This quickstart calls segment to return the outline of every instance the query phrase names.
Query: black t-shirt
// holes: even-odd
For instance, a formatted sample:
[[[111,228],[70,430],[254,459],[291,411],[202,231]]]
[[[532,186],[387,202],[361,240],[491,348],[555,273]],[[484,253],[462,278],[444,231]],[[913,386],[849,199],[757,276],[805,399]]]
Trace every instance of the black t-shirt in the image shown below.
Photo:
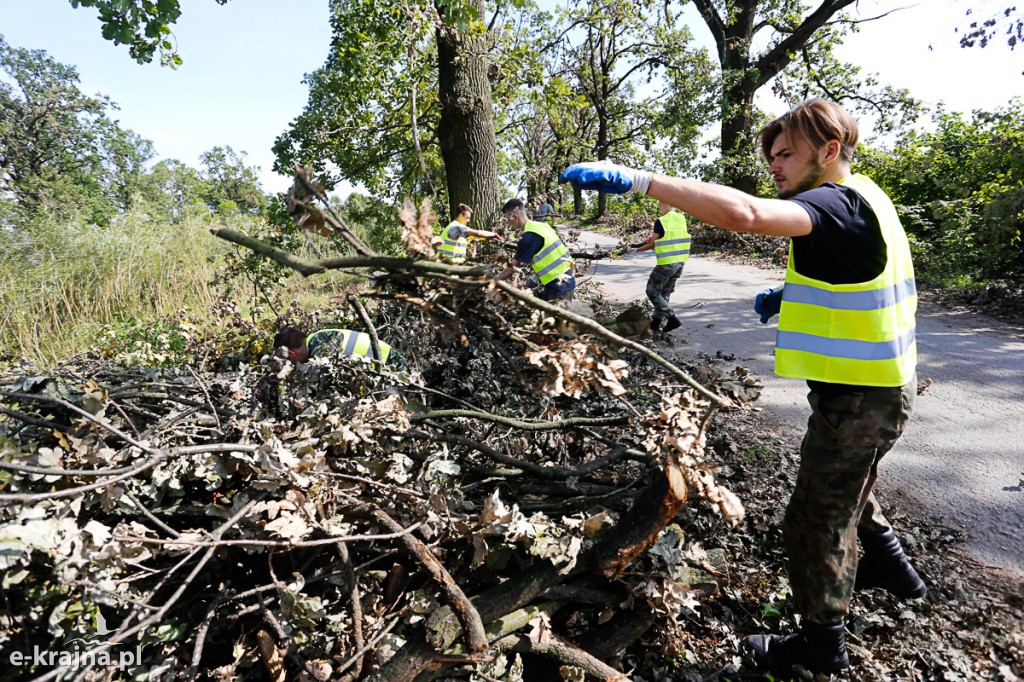
[[[801,275],[833,284],[846,284],[866,282],[875,278],[884,270],[887,258],[887,248],[876,216],[865,200],[852,189],[833,183],[825,184],[797,195],[790,200],[802,206],[810,216],[813,227],[809,235],[792,238],[794,267]]]
[[[810,234],[792,238],[794,267],[799,274],[832,284],[846,284],[866,282],[875,278],[884,270],[887,259],[887,248],[875,213],[861,196],[850,188],[833,183],[825,184],[797,195],[790,199],[804,208],[810,216],[813,226]],[[808,387],[825,396],[870,390],[864,386],[837,384],[808,380]]]
[[[660,239],[664,237],[665,231],[660,219],[660,218],[654,222],[653,229],[654,234],[656,239]]]

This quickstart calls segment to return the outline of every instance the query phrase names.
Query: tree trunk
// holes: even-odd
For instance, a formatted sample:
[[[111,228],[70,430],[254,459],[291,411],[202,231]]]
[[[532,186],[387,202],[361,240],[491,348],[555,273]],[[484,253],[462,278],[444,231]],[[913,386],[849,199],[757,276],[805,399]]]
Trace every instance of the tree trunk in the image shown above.
[[[449,206],[454,217],[458,203],[466,203],[474,209],[472,225],[479,228],[489,224],[499,209],[496,145],[493,118],[491,89],[487,74],[486,39],[464,37],[454,28],[441,25],[437,30],[438,54],[438,79],[440,114],[438,140],[445,167]],[[482,0],[476,0],[475,4],[482,15],[484,9]]]
[[[753,99],[757,88],[752,88],[748,78],[743,77],[739,83],[727,88],[725,110],[721,126],[722,169],[726,183],[735,188],[750,194],[756,194],[757,182],[757,170],[753,165],[751,152],[754,146],[753,115],[754,110]]]
[[[722,67],[725,78],[721,140],[722,165],[725,181],[731,186],[752,194],[756,191],[756,171],[750,164],[753,117],[753,96],[757,89],[751,69],[750,47],[756,14],[757,2],[741,3],[739,11],[731,15],[731,21],[724,26],[724,44],[721,53]]]
[[[721,139],[721,164],[725,183],[752,194],[756,191],[758,170],[754,147],[754,97],[757,91],[784,70],[791,62],[794,56],[833,15],[851,4],[856,0],[822,0],[817,8],[805,17],[766,52],[752,59],[750,50],[757,25],[757,13],[764,0],[737,0],[730,4],[730,12],[725,16],[720,15],[714,0],[694,0],[694,4],[714,38],[725,84],[723,90]]]

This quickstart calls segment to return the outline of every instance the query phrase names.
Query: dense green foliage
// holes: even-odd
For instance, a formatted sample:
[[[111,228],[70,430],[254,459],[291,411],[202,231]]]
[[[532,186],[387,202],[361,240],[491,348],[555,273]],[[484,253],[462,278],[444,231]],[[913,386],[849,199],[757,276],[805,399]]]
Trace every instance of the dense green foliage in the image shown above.
[[[976,110],[969,118],[957,112],[938,111],[933,132],[914,132],[902,137],[892,150],[868,150],[859,157],[858,168],[873,176],[890,194],[915,245],[920,276],[946,286],[969,287],[1002,277],[1020,282],[1024,275],[1024,245],[1021,240],[1024,222],[1024,102],[1016,98],[1006,106],[990,112]]]

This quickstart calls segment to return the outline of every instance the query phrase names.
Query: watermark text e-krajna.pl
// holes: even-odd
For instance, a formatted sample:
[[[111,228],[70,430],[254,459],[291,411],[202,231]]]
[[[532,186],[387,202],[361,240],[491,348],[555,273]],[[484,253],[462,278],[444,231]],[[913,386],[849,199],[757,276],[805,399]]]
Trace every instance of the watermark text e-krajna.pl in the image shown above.
[[[122,670],[141,663],[142,659],[141,645],[134,650],[125,650],[111,651],[107,649],[84,651],[54,651],[34,646],[32,652],[13,651],[10,655],[10,663],[14,666],[61,666],[76,669],[88,666],[108,666],[115,665]]]

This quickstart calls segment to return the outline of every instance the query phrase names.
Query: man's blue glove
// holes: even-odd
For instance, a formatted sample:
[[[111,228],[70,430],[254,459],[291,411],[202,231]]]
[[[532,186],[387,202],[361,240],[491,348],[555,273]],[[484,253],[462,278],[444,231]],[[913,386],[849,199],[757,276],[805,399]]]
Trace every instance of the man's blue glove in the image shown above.
[[[640,194],[646,194],[650,185],[652,174],[646,171],[632,169],[606,161],[599,161],[574,164],[565,169],[559,177],[559,184],[570,182],[575,186],[585,190],[596,190],[600,192],[615,194],[624,194],[630,192],[636,192]]]
[[[779,313],[781,306],[783,295],[784,284],[776,288],[768,288],[758,293],[755,299],[754,309],[760,316],[760,320],[762,324],[766,324],[773,316]]]

